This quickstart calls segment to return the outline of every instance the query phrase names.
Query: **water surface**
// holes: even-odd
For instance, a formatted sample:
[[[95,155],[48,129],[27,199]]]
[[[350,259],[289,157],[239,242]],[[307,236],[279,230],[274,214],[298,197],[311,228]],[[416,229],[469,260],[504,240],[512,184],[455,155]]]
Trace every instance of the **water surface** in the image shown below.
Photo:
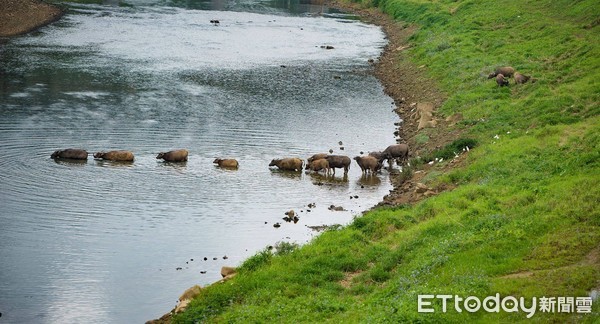
[[[380,29],[336,13],[310,14],[302,10],[321,11],[320,6],[285,6],[275,2],[191,2],[147,1],[121,2],[117,5],[71,4],[69,13],[58,23],[26,36],[10,40],[0,48],[0,258],[0,311],[5,322],[134,323],[158,317],[172,308],[181,292],[195,284],[206,285],[219,279],[221,265],[239,265],[245,258],[278,241],[304,243],[317,234],[306,226],[345,224],[378,202],[391,187],[386,173],[373,178],[363,178],[356,163],[345,178],[339,169],[334,179],[302,173],[290,174],[268,169],[270,159],[290,156],[305,157],[330,150],[350,156],[382,148],[394,142],[391,99],[383,95],[381,87],[371,74],[367,60],[378,56],[386,40]],[[89,160],[85,163],[51,160],[52,151],[70,147],[86,148],[89,152],[112,149],[129,149],[137,156],[131,165]],[[176,148],[187,148],[191,154],[186,164],[162,163],[154,158],[158,152]],[[238,171],[221,170],[211,164],[215,157],[236,157],[241,163]],[[297,224],[283,222],[284,212],[294,208],[301,218]],[[343,206],[347,211],[329,211],[331,205]],[[213,18],[220,21],[218,27],[210,23]]]

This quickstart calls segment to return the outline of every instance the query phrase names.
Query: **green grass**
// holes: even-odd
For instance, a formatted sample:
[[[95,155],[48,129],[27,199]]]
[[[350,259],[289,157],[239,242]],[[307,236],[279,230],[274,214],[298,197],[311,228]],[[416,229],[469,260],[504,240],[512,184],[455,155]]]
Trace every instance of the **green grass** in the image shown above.
[[[283,246],[278,254],[266,250],[247,260],[234,280],[208,287],[187,311],[174,317],[175,322],[386,322],[462,323],[467,322],[600,322],[599,301],[594,302],[593,314],[546,314],[538,312],[529,321],[523,313],[458,313],[451,307],[446,314],[439,311],[427,314],[417,313],[417,294],[445,294],[483,297],[496,295],[521,297],[564,296],[583,296],[600,287],[600,265],[588,255],[600,246],[600,34],[599,25],[600,9],[596,1],[548,0],[438,0],[374,0],[364,4],[377,5],[390,15],[421,27],[411,39],[413,47],[402,52],[417,66],[425,65],[430,77],[436,80],[449,98],[439,110],[444,117],[459,112],[466,118],[457,126],[463,128],[462,137],[478,145],[468,153],[466,166],[446,173],[433,173],[427,181],[451,184],[455,189],[430,198],[416,205],[377,209],[364,215],[345,228],[327,231],[303,247]],[[499,88],[485,76],[500,65],[509,65],[538,79],[536,83]],[[434,154],[447,154],[465,143],[456,142]],[[428,136],[421,135],[420,140],[426,143]]]

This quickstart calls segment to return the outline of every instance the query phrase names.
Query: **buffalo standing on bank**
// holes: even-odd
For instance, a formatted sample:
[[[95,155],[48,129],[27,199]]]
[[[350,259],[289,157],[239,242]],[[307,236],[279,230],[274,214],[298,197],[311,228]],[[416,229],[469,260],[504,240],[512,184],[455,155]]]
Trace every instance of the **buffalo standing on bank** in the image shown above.
[[[407,144],[394,144],[396,145],[391,145],[386,148],[382,153],[381,157],[379,161],[382,162],[387,159],[389,166],[392,166],[393,160],[400,161],[399,163],[402,163],[408,160],[409,148]]]
[[[175,150],[167,152],[162,152],[157,155],[156,159],[162,159],[167,162],[186,162],[188,159],[188,151],[185,149],[178,149],[180,150]]]
[[[52,159],[62,159],[83,160],[87,160],[88,156],[88,152],[85,150],[81,149],[77,149],[69,148],[71,149],[58,150],[52,153],[51,156]]]
[[[526,75],[524,75],[518,72],[515,72],[514,77],[516,85],[517,84],[523,84],[529,81],[531,77]]]
[[[488,75],[488,79],[491,79],[498,76],[500,74],[501,74],[505,77],[509,77],[508,78],[512,77],[515,72],[515,70],[513,67],[507,66],[503,66],[505,67],[500,67],[496,68],[494,72],[493,72]]]
[[[509,85],[509,81],[507,80],[503,74],[498,74],[496,77],[496,81],[498,86],[502,87],[503,86],[507,86]]]

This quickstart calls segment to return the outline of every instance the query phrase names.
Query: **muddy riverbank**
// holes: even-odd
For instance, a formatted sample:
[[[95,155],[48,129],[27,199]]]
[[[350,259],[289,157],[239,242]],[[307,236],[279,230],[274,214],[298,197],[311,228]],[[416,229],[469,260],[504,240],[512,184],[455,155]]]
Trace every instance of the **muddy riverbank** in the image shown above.
[[[327,4],[332,7],[356,14],[364,21],[381,27],[387,36],[388,43],[378,60],[374,62],[375,74],[383,86],[385,93],[394,100],[395,110],[403,122],[399,124],[396,133],[398,143],[407,143],[410,148],[410,158],[418,157],[443,147],[459,137],[461,131],[453,126],[462,116],[452,116],[446,119],[436,115],[437,109],[442,105],[446,98],[446,94],[441,91],[435,81],[427,76],[427,66],[417,66],[411,61],[407,52],[411,49],[410,38],[419,27],[402,21],[397,21],[377,8],[364,8],[359,4],[340,1],[332,1]],[[411,204],[450,188],[428,188],[424,191],[420,182],[428,173],[430,166],[425,165],[408,179],[403,175],[396,173],[390,175],[394,189],[384,197],[379,205],[388,205]],[[444,167],[444,171],[455,167],[465,161],[462,155]],[[427,141],[419,140],[419,135],[428,139]]]
[[[51,23],[59,19],[65,13],[62,9],[44,2],[35,0],[4,0],[0,2],[0,37],[9,37],[24,34]]]

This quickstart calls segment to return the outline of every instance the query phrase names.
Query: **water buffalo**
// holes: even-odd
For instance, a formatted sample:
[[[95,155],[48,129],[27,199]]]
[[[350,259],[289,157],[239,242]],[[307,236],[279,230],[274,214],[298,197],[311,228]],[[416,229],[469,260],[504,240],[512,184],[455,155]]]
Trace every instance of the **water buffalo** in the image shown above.
[[[156,159],[164,159],[164,161],[171,162],[186,162],[188,159],[188,151],[185,149],[178,149],[180,150],[175,150],[167,152],[162,152],[157,155]]]
[[[117,151],[99,152],[98,152],[94,154],[94,158],[99,159],[114,161],[129,162],[134,161],[134,156],[132,152],[124,150],[115,150]]]
[[[382,153],[382,157],[378,160],[383,163],[383,160],[387,159],[390,166],[392,165],[392,159],[400,160],[402,163],[408,159],[409,149],[408,144],[397,144],[395,145],[391,145],[386,148]]]
[[[343,168],[344,170],[344,174],[346,175],[347,174],[350,167],[351,161],[350,157],[339,155],[329,155],[325,158],[328,162],[330,167],[333,171],[334,176],[335,174],[335,168]]]
[[[376,152],[369,152],[368,155],[374,157],[379,160],[381,160],[383,155],[383,152],[379,151],[374,151]]]
[[[353,158],[357,163],[361,169],[363,173],[366,173],[370,171],[372,174],[376,173],[381,169],[382,165],[382,163],[376,158],[372,156],[357,156]]]
[[[270,162],[269,167],[273,166],[277,166],[278,169],[286,171],[301,171],[304,163],[302,159],[296,158],[286,158],[282,159],[274,159]]]
[[[496,77],[496,81],[498,86],[502,87],[503,86],[507,86],[509,85],[509,81],[504,78],[506,77],[502,74],[498,74]]]
[[[323,159],[317,159],[307,163],[305,170],[311,170],[317,172],[324,170],[328,174],[330,171],[329,163],[326,159],[322,158]]]
[[[493,72],[488,75],[488,79],[490,79],[496,77],[497,77],[497,75],[501,74],[506,77],[512,77],[515,72],[515,70],[514,68],[509,66],[504,66],[506,67],[497,67],[494,72]]]
[[[54,159],[66,159],[83,160],[87,160],[88,156],[88,152],[86,150],[69,148],[70,149],[58,150],[51,154],[51,158]]]
[[[234,159],[225,159],[217,158],[212,162],[218,165],[218,167],[227,168],[237,169],[239,165],[238,161]]]
[[[527,76],[520,73],[519,72],[515,72],[514,75],[515,83],[518,84],[523,84],[530,80],[530,76]]]
[[[315,160],[323,159],[327,157],[329,155],[326,153],[317,153],[319,154],[315,154],[307,159],[307,160],[309,163]]]

